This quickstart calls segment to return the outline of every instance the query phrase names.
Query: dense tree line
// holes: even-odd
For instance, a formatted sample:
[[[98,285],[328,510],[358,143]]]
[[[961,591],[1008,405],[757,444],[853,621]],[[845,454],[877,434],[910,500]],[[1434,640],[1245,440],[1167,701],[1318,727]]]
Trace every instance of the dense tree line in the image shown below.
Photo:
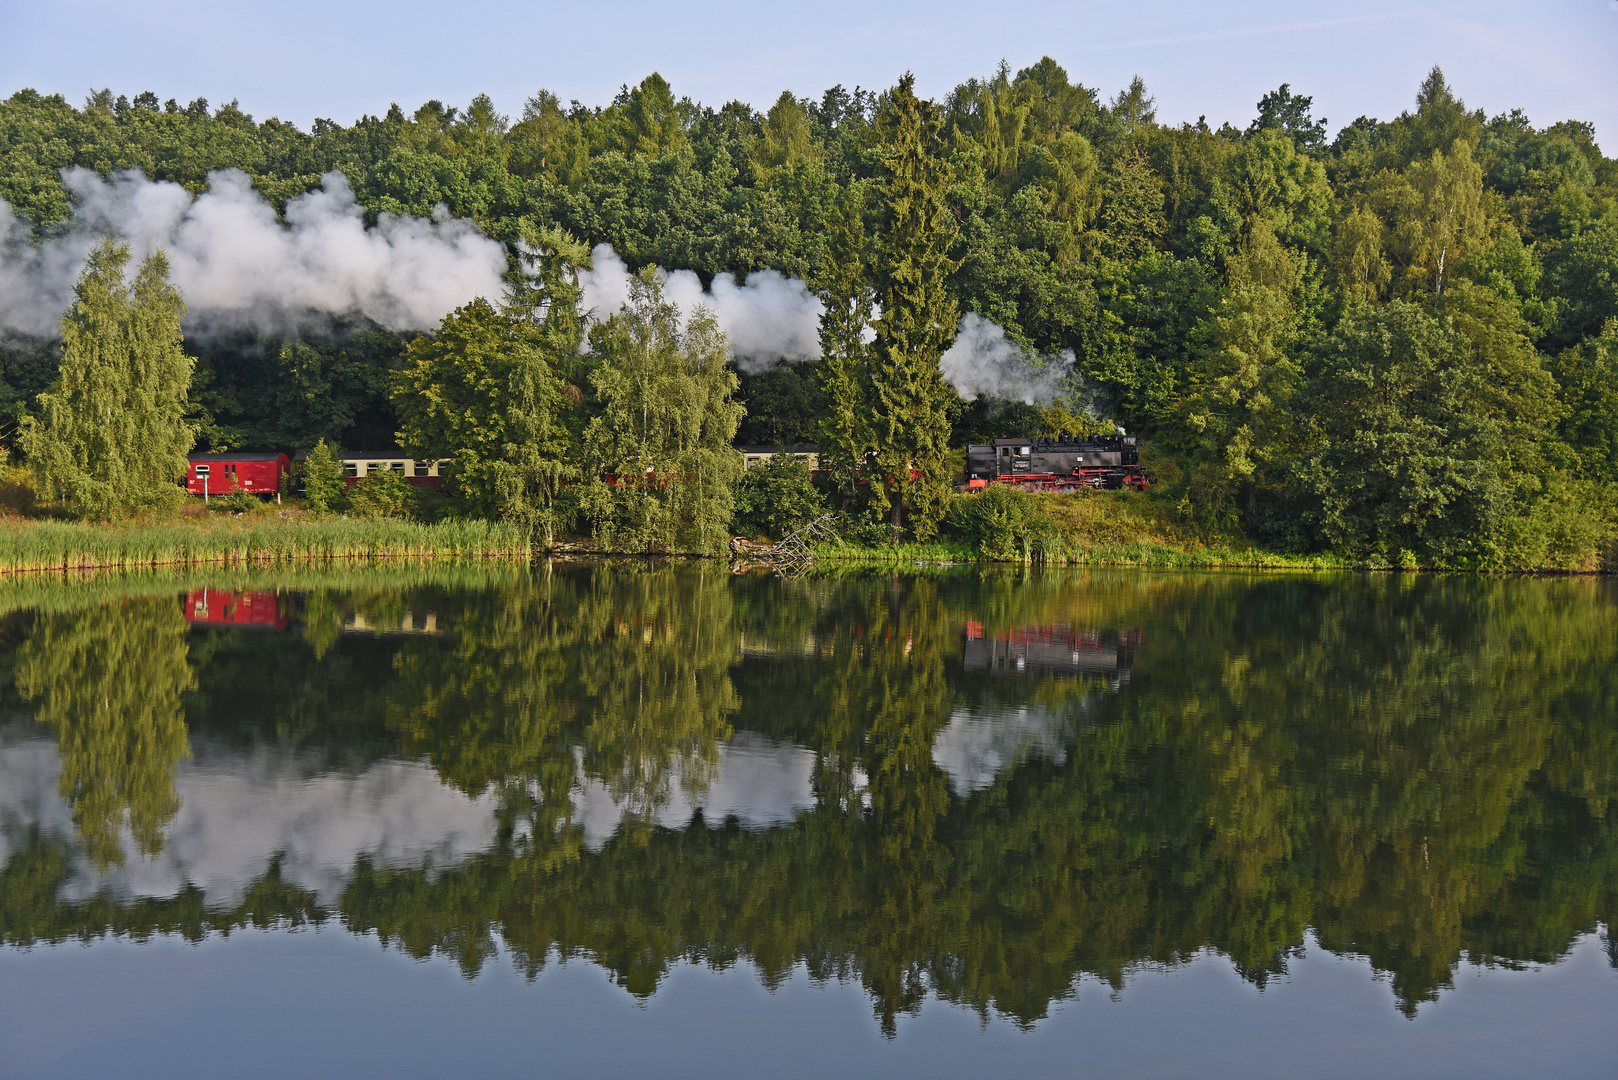
[[[397,753],[428,760],[446,785],[499,796],[499,843],[459,867],[394,870],[358,864],[339,902],[324,906],[269,865],[238,908],[222,908],[194,888],[168,900],[66,899],[73,847],[64,836],[20,836],[0,873],[0,941],[15,944],[333,919],[419,956],[445,954],[473,973],[502,950],[530,974],[558,955],[592,957],[634,994],[651,994],[674,963],[752,961],[769,981],[794,968],[860,981],[885,1027],[929,994],[1033,1024],[1088,975],[1121,988],[1134,965],[1178,962],[1213,947],[1257,984],[1282,974],[1310,928],[1327,950],[1368,957],[1409,1013],[1445,990],[1459,961],[1546,963],[1618,913],[1618,759],[1614,605],[1600,580],[1431,577],[1316,580],[1001,574],[787,579],[618,564],[532,576],[468,571],[404,588],[378,578],[286,597],[302,633],[272,636],[185,631],[172,596],[90,597],[0,623],[13,707],[28,708],[63,750],[62,792],[90,855],[115,860],[122,822],[145,851],[158,847],[175,808],[173,771],[190,744],[327,748],[347,767]],[[699,801],[732,728],[745,727],[813,751],[813,808],[766,831],[711,820],[676,832],[651,820],[679,792]],[[1127,683],[1080,675],[991,676],[962,663],[963,628],[970,619],[991,635],[1044,627],[1140,632]],[[1029,754],[974,792],[952,792],[932,747],[953,716],[1010,710],[1045,718],[1061,752]],[[597,851],[586,846],[571,794],[579,783],[602,784],[628,813],[617,834]],[[386,627],[418,609],[437,612],[440,638],[344,634],[345,619]]]
[[[1586,560],[1612,527],[1618,456],[1618,163],[1600,154],[1590,125],[1572,120],[1537,129],[1519,110],[1490,118],[1466,106],[1434,68],[1409,111],[1385,122],[1362,116],[1335,133],[1288,84],[1263,97],[1249,126],[1162,125],[1140,80],[1106,100],[1050,60],[963,83],[939,102],[917,100],[907,79],[881,94],[835,87],[814,99],[784,93],[763,113],[736,101],[717,109],[681,98],[656,74],[597,108],[538,92],[517,119],[499,115],[488,98],[302,129],[226,107],[95,93],[81,107],[24,90],[0,105],[0,195],[44,232],[71,212],[59,170],[135,168],[201,191],[211,169],[242,168],[277,208],[340,169],[369,213],[430,214],[441,205],[510,244],[515,272],[524,237],[565,234],[576,245],[610,242],[631,266],[693,269],[704,278],[770,268],[803,277],[828,305],[819,370],[788,366],[741,377],[742,439],[818,440],[884,479],[857,494],[920,536],[938,525],[947,445],[1037,425],[1038,413],[1009,402],[962,402],[937,382],[934,360],[961,313],[979,313],[1035,353],[1073,356],[1068,399],[1147,436],[1182,514],[1213,529],[1244,528],[1274,545],[1454,564],[1568,565]],[[402,425],[390,388],[408,342],[353,325],[298,341],[212,339],[199,347],[193,408],[204,442],[242,447],[385,442]],[[51,350],[12,342],[3,391],[13,412],[51,382]],[[580,391],[583,414],[559,421],[580,431],[606,409],[587,370],[555,370],[551,377]],[[544,484],[530,480],[522,512],[544,514]]]

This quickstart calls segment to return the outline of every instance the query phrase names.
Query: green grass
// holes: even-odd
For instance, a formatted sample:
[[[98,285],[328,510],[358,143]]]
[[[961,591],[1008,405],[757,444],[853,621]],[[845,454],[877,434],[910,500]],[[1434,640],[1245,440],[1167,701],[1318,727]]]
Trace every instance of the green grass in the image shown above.
[[[1173,507],[1154,495],[1120,491],[1034,496],[1045,522],[1038,545],[1030,544],[1020,562],[1059,566],[1109,566],[1196,569],[1345,569],[1352,564],[1341,557],[1327,554],[1295,555],[1268,551],[1238,536],[1207,536],[1177,521]],[[988,562],[981,552],[963,541],[944,539],[933,543],[865,546],[849,543],[815,546],[816,558],[829,562],[886,563],[890,564]]]
[[[476,521],[448,521],[430,524],[388,519],[302,519],[252,516],[228,519],[184,519],[173,523],[113,525],[43,521],[0,524],[0,573],[200,565],[251,566],[323,561],[363,562],[402,559],[449,559],[530,558],[532,551],[527,532],[511,524]]]
[[[977,561],[977,555],[968,545],[945,541],[924,544],[914,543],[890,545],[864,546],[847,542],[813,545],[812,550],[817,560],[870,563],[960,563]]]

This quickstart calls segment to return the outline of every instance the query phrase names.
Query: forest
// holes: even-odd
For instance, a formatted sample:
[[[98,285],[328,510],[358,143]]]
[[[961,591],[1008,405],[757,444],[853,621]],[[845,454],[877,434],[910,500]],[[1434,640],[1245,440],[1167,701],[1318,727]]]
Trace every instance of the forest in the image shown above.
[[[1189,528],[1247,537],[1276,551],[1328,551],[1392,564],[1589,568],[1611,544],[1618,518],[1618,163],[1600,153],[1591,124],[1471,110],[1435,67],[1400,116],[1330,127],[1288,83],[1263,96],[1249,125],[1162,124],[1141,80],[1107,98],[1049,59],[965,81],[939,101],[918,98],[908,77],[880,92],[836,86],[813,98],[784,93],[766,109],[695,104],[654,73],[601,108],[537,91],[517,118],[500,115],[488,97],[300,128],[226,106],[93,92],[81,106],[23,89],[0,105],[0,194],[13,213],[7,245],[41,244],[75,212],[69,170],[133,171],[201,193],[217,170],[241,169],[276,212],[341,172],[368,221],[452,214],[507,246],[507,289],[462,307],[426,332],[392,330],[357,315],[279,334],[187,328],[184,349],[194,367],[183,410],[199,449],[411,448],[456,456],[460,512],[513,517],[547,530],[580,526],[626,545],[710,548],[744,502],[724,450],[730,443],[820,442],[824,470],[819,497],[832,507],[921,541],[951,528],[960,447],[994,436],[1123,427],[1144,437],[1157,504]],[[818,358],[738,368],[713,324],[681,319],[649,275],[620,319],[584,320],[577,278],[597,244],[610,244],[631,270],[692,270],[705,283],[770,269],[803,281],[822,304]],[[1045,400],[958,394],[938,370],[964,316],[992,321],[1054,387]],[[4,436],[24,458],[38,398],[59,385],[62,343],[13,329],[2,335]],[[637,473],[649,463],[692,482],[664,499],[631,498],[599,477]]]

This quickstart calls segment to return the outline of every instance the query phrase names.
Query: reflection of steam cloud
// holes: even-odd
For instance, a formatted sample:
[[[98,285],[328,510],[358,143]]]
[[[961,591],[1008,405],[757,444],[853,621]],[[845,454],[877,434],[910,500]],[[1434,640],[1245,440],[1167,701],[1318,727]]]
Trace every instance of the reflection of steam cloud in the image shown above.
[[[670,798],[657,809],[652,820],[665,828],[685,828],[700,808],[705,821],[716,825],[733,816],[744,828],[761,829],[790,823],[798,813],[814,808],[815,802],[811,783],[815,759],[812,751],[749,732],[737,732],[719,751],[720,759],[717,771],[698,802],[684,797],[680,784],[671,785]],[[624,800],[616,799],[601,780],[587,780],[574,789],[572,822],[583,829],[586,848],[598,852],[619,828],[630,808]]]
[[[1041,757],[1061,764],[1065,762],[1066,727],[1060,717],[1041,709],[1019,708],[1001,713],[978,715],[967,709],[959,709],[952,714],[949,722],[934,738],[932,753],[934,762],[949,778],[952,792],[959,798],[992,785],[1000,773],[1034,757]]]
[[[308,756],[262,749],[245,755],[181,763],[175,782],[182,806],[165,832],[165,848],[154,861],[140,858],[125,836],[126,865],[99,875],[80,865],[64,900],[82,899],[104,890],[124,896],[171,897],[188,884],[203,890],[211,906],[226,907],[240,902],[245,887],[258,880],[278,855],[285,882],[315,892],[323,903],[335,902],[361,858],[383,867],[452,867],[495,843],[494,795],[471,799],[441,783],[428,765],[397,760],[377,762],[359,773],[317,772]],[[31,740],[0,747],[0,821],[6,834],[38,824],[43,832],[72,836],[71,817],[55,790],[61,762],[51,741]],[[0,859],[7,853],[0,837]]]
[[[262,333],[280,333],[315,319],[358,314],[392,330],[426,330],[455,307],[478,296],[498,298],[507,261],[503,245],[480,234],[473,222],[440,214],[433,221],[384,214],[368,229],[346,178],[336,170],[323,177],[321,188],[288,201],[283,225],[245,173],[231,168],[209,174],[210,189],[196,198],[176,183],[150,181],[135,171],[123,171],[107,182],[88,169],[69,169],[63,178],[77,205],[66,232],[37,246],[28,243],[28,227],[0,200],[0,327],[42,336],[54,334],[88,250],[107,232],[129,242],[138,258],[160,246],[169,255],[172,277],[188,304],[187,329],[247,327]]]
[[[181,763],[175,782],[182,806],[165,832],[165,848],[155,860],[142,860],[125,834],[126,865],[100,874],[81,862],[64,900],[83,899],[104,890],[120,896],[172,897],[188,884],[201,889],[212,907],[231,907],[280,855],[282,880],[313,892],[327,905],[339,898],[360,859],[387,868],[451,868],[495,844],[495,794],[472,799],[448,786],[424,763],[388,759],[355,774],[322,770],[309,755],[261,750],[246,754]],[[735,817],[746,828],[763,829],[786,824],[815,805],[811,781],[815,759],[810,750],[740,731],[719,750],[719,767],[699,799],[686,798],[677,782],[654,816],[656,824],[684,829],[699,809],[710,824]],[[69,839],[74,833],[70,810],[56,791],[61,762],[52,740],[30,739],[0,746],[0,866],[18,838],[35,829]],[[587,780],[574,787],[573,822],[584,829],[586,846],[597,852],[618,829],[630,807],[598,780]]]

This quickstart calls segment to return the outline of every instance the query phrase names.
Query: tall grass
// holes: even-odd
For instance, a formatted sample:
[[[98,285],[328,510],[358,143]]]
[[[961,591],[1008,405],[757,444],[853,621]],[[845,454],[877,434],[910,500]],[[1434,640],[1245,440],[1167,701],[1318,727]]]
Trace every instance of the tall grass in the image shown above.
[[[532,551],[528,532],[513,524],[455,520],[428,524],[392,519],[260,519],[119,526],[41,521],[0,525],[0,573],[217,564],[233,567],[320,561],[374,561],[400,559],[449,559],[530,558]]]

